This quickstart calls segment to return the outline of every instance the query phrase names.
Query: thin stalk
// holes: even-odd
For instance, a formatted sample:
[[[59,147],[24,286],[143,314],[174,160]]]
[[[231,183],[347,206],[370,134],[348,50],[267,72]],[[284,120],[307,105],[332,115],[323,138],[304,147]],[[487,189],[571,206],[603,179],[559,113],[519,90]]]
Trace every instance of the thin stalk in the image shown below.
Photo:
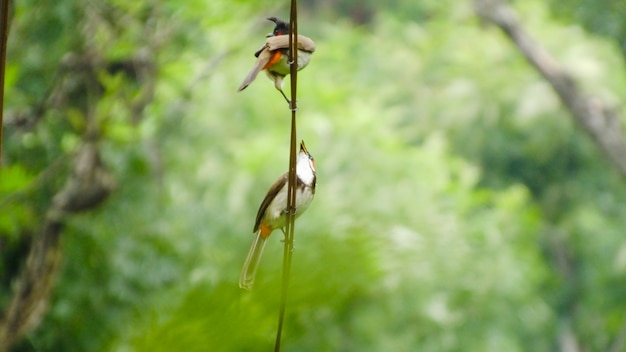
[[[6,64],[6,55],[8,34],[9,4],[9,0],[2,0],[2,5],[0,9],[0,167],[2,163],[3,127],[4,99],[5,66]]]
[[[289,52],[291,63],[290,68],[291,90],[291,129],[288,182],[287,213],[287,220],[284,243],[283,268],[281,296],[278,325],[274,351],[279,352],[281,347],[281,338],[287,300],[293,249],[296,195],[296,143],[297,135],[296,131],[297,91],[297,70],[298,66],[297,43],[297,0],[291,0],[290,26],[289,39]]]

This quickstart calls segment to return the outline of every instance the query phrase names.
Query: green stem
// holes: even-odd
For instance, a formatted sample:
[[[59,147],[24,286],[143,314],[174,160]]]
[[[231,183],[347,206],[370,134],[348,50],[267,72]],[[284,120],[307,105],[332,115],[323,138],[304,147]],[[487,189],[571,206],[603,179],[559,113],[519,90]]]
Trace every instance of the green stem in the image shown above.
[[[282,286],[278,325],[274,351],[279,352],[281,345],[281,337],[286,307],[293,250],[294,229],[296,196],[296,142],[297,136],[296,129],[297,93],[297,69],[298,65],[297,44],[297,0],[291,0],[290,26],[289,41],[289,51],[291,63],[290,68],[291,90],[291,127],[290,150],[288,181],[287,214],[287,220],[284,243],[283,265]]]
[[[4,96],[5,69],[6,61],[6,55],[8,34],[9,4],[10,0],[2,0],[2,5],[0,9],[0,167],[2,163],[3,128]]]

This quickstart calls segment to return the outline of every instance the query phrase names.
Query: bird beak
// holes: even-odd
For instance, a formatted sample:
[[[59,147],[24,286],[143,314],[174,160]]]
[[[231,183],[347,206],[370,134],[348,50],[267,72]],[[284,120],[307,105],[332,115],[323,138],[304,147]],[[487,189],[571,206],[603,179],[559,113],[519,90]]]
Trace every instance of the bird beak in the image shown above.
[[[305,152],[308,156],[309,152],[307,150],[303,140],[302,139],[300,146],[300,152]]]
[[[273,34],[275,33],[271,32],[267,34],[266,33],[266,38],[272,37],[275,35]]]

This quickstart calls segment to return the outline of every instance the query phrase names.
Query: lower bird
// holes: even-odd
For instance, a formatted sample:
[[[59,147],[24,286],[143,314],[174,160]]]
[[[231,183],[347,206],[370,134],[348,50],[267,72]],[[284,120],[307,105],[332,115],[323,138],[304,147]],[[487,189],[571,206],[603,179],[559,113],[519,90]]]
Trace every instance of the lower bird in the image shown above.
[[[288,173],[285,173],[275,181],[267,193],[259,208],[253,230],[255,237],[242,269],[239,282],[240,287],[248,290],[252,288],[266,241],[272,232],[277,229],[281,229],[284,233],[287,217],[288,179]],[[316,184],[316,174],[314,158],[310,155],[302,140],[296,162],[296,180],[295,214],[296,218],[306,210],[314,197]]]

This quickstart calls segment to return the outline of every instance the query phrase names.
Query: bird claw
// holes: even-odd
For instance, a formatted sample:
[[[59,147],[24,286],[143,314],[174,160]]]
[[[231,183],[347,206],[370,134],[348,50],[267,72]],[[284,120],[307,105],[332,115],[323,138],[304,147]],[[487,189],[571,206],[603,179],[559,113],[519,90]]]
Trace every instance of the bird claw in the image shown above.
[[[289,243],[288,244],[290,248],[291,252],[293,252],[295,248],[295,240],[293,240]],[[281,243],[286,243],[288,239],[284,238],[282,240],[281,238]]]
[[[298,110],[297,105],[298,104],[292,104],[292,101],[285,96],[284,96],[288,104],[290,110],[294,112]]]
[[[279,91],[287,102],[290,108],[293,109],[291,101],[285,94],[282,90],[279,90]]]
[[[283,243],[287,243],[288,240],[287,235],[287,234],[284,228],[279,229],[281,230],[284,236],[283,239],[280,240],[282,244]],[[288,243],[290,247],[292,252],[293,252],[295,245],[294,247],[295,240],[293,239]]]
[[[279,89],[279,91],[284,98],[288,104],[291,111],[297,111],[297,107],[296,104],[292,104],[292,102],[286,95],[282,90],[283,89]],[[297,104],[297,101],[296,102]]]

